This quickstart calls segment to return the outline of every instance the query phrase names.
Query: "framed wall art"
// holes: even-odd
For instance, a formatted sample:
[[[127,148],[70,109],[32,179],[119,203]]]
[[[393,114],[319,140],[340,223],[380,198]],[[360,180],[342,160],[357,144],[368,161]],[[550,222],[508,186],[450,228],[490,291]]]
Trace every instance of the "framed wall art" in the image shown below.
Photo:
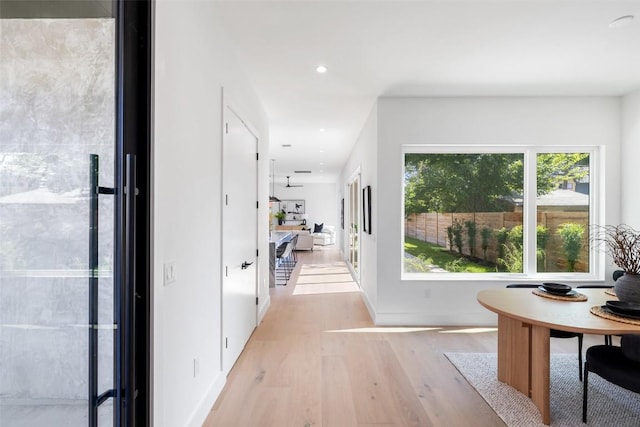
[[[279,211],[284,213],[285,215],[284,221],[289,223],[289,225],[292,225],[291,221],[293,221],[300,225],[306,225],[306,220],[308,217],[304,200],[296,199],[298,200],[282,200],[279,204]]]
[[[371,207],[371,186],[367,186],[362,189],[363,217],[363,231],[368,234],[372,234]]]

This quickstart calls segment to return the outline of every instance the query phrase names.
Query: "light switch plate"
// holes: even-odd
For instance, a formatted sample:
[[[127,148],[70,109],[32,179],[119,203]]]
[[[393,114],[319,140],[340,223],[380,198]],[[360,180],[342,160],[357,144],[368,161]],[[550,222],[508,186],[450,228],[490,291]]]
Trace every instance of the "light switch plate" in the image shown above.
[[[176,268],[175,261],[167,261],[164,265],[164,286],[170,285],[176,281]]]

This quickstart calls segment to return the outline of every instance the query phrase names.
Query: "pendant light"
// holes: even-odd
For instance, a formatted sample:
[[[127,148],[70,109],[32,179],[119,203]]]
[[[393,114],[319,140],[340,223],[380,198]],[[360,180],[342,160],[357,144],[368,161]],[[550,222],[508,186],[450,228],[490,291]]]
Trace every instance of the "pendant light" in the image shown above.
[[[275,159],[271,159],[272,163],[272,191],[270,196],[269,199],[270,202],[280,202],[281,200],[276,197],[275,196]]]

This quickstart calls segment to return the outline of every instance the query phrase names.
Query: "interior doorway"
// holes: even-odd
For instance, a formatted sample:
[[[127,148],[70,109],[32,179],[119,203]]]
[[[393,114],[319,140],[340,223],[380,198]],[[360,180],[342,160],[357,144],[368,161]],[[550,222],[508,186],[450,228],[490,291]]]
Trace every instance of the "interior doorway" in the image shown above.
[[[257,324],[257,242],[258,200],[257,193],[258,139],[256,134],[242,118],[227,106],[225,110],[225,128],[223,140],[223,229],[222,256],[223,260],[222,301],[222,371],[228,373],[244,348]]]
[[[359,169],[352,177],[347,187],[348,199],[348,255],[347,259],[348,263],[352,269],[355,277],[359,283],[360,271],[359,253],[360,249],[361,216],[360,189],[360,174]]]

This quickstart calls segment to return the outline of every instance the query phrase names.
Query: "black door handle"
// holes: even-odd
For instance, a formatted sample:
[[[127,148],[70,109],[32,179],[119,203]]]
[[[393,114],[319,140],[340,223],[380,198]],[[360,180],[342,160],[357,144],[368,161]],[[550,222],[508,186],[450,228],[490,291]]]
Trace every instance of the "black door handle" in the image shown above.
[[[249,266],[253,264],[253,262],[248,262],[244,261],[241,266],[241,269],[245,269]]]

